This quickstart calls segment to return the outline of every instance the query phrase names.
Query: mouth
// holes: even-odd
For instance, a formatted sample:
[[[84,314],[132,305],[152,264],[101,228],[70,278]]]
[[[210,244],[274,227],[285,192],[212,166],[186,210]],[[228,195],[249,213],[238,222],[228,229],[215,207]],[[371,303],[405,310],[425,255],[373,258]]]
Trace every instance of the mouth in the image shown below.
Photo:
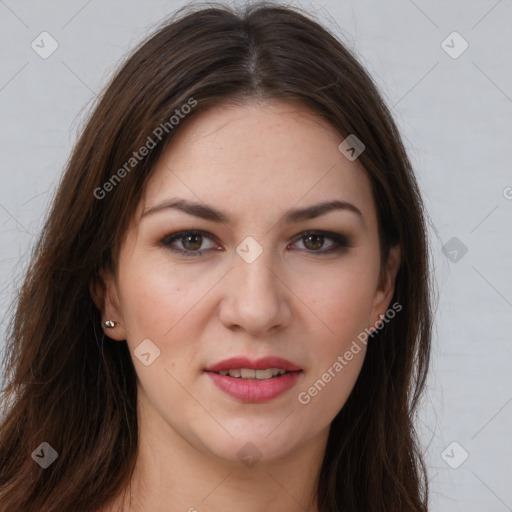
[[[246,358],[232,358],[206,368],[205,372],[219,389],[231,397],[243,402],[252,403],[260,403],[269,401],[292,389],[303,375],[304,371],[296,365],[284,359],[275,357],[268,357],[257,360],[250,360]]]
[[[218,372],[212,372],[223,376],[227,376],[238,379],[249,380],[266,380],[274,378],[278,378],[290,372],[284,369],[278,368],[274,368],[260,369],[256,370],[251,368],[238,368],[234,369],[222,370]]]

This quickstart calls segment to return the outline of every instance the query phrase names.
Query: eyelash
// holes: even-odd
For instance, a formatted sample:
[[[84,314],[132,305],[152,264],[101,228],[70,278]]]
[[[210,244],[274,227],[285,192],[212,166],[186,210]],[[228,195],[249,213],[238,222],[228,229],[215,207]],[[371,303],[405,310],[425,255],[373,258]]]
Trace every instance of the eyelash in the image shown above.
[[[215,241],[215,237],[207,232],[199,230],[188,230],[172,233],[161,240],[160,244],[173,252],[189,257],[194,257],[201,256],[206,251],[216,250],[214,249],[209,249],[197,251],[185,250],[170,246],[174,241],[184,238],[189,235],[202,235]],[[322,231],[308,231],[300,234],[293,243],[294,243],[310,235],[322,236],[322,237],[335,241],[331,248],[322,251],[320,250],[317,251],[304,249],[305,251],[313,254],[324,255],[339,252],[351,246],[351,242],[347,237],[334,233]]]

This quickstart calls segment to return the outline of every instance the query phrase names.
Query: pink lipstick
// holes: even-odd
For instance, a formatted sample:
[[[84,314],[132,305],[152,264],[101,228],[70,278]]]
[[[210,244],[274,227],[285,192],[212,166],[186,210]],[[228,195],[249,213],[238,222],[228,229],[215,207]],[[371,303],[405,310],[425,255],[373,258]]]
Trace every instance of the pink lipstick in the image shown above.
[[[253,403],[260,403],[269,401],[281,395],[293,387],[302,376],[303,370],[298,366],[283,358],[272,356],[254,360],[244,357],[234,357],[207,367],[205,371],[217,387],[230,396],[244,402]]]

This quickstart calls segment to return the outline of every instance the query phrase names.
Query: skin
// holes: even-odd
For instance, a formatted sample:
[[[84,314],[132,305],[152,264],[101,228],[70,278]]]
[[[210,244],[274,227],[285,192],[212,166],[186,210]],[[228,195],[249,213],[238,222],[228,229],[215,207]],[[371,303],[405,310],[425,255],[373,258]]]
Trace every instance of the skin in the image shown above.
[[[367,351],[362,343],[361,350],[306,406],[298,401],[299,392],[308,390],[365,329],[375,325],[390,305],[400,260],[399,246],[392,248],[382,279],[376,211],[367,174],[359,162],[346,159],[337,148],[344,136],[302,105],[290,102],[250,100],[243,105],[225,104],[212,107],[182,127],[166,149],[156,167],[121,246],[119,264],[115,275],[103,272],[97,288],[97,302],[104,320],[115,320],[116,327],[106,330],[108,337],[128,343],[138,379],[138,410],[140,449],[131,488],[132,502],[124,510],[181,511],[222,511],[250,505],[251,512],[276,512],[317,511],[313,497],[331,423],[351,393]],[[203,371],[206,366],[236,355],[254,357],[278,355],[300,366],[304,372],[296,386],[279,397],[262,404],[243,403],[221,392]],[[227,213],[232,221],[225,223],[203,219],[169,208],[142,217],[143,212],[173,197],[207,204]],[[350,210],[335,210],[313,219],[287,224],[282,219],[287,210],[335,199],[349,202],[360,210],[362,218]],[[191,229],[207,231],[202,239],[176,239],[171,246],[203,253],[199,256],[182,256],[161,243],[169,234]],[[347,236],[350,246],[326,255],[319,254],[336,244],[333,238],[307,240],[307,230],[321,230]],[[250,264],[237,254],[236,247],[250,235],[264,251]],[[147,338],[160,349],[160,356],[145,367],[133,352]],[[249,468],[236,455],[246,443],[253,443],[262,457]],[[121,496],[107,510],[115,510],[121,503]]]

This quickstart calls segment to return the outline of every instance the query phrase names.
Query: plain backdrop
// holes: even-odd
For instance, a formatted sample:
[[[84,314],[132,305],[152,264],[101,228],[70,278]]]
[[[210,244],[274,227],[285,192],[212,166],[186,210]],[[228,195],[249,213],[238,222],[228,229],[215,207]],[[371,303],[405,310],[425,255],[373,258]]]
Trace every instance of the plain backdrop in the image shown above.
[[[510,436],[512,420],[511,338],[512,326],[512,176],[508,150],[512,136],[512,77],[510,59],[512,52],[512,4],[511,0],[435,1],[418,0],[368,1],[326,0],[300,3],[350,46],[378,84],[401,129],[430,215],[433,266],[439,294],[430,379],[417,426],[430,472],[431,510],[446,512],[512,511],[512,445]],[[8,311],[51,198],[91,100],[100,92],[122,56],[185,2],[157,0],[91,0],[55,1],[0,0],[0,162],[0,297],[1,339],[4,344]],[[30,46],[47,31],[59,47],[45,59]]]

